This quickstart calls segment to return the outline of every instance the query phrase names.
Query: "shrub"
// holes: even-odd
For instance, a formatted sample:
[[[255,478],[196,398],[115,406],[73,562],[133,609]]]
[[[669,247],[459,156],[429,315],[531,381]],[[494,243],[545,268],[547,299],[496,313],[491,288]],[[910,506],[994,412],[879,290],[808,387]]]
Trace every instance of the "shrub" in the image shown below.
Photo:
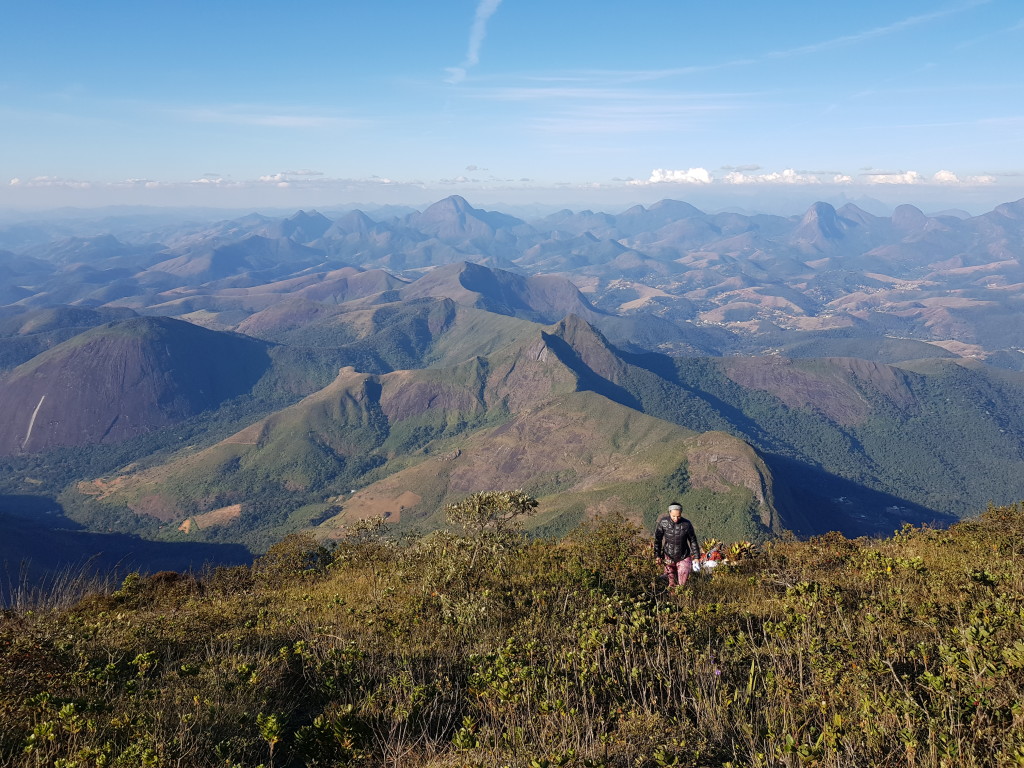
[[[253,572],[267,584],[283,584],[296,579],[322,573],[331,563],[333,559],[330,551],[311,535],[303,533],[295,533],[287,536],[269,549],[264,555],[257,559],[253,566]]]

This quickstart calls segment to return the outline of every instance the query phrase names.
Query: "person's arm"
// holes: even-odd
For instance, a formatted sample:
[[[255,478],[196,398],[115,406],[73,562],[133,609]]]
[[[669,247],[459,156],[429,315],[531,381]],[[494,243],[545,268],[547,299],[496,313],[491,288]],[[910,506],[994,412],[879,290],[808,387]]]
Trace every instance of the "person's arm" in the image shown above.
[[[688,544],[691,558],[698,562],[700,561],[700,547],[695,532],[695,530],[691,524],[688,536]]]
[[[659,520],[659,522],[656,526],[654,538],[654,554],[657,559],[662,559],[663,555],[663,547],[664,531]]]

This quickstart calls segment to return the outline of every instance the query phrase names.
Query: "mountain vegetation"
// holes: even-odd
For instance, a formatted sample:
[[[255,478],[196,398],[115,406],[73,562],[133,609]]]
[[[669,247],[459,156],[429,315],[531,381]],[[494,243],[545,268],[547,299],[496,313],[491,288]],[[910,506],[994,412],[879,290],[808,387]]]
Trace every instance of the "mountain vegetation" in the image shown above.
[[[667,590],[658,582],[649,534],[619,515],[598,516],[561,541],[524,539],[515,523],[545,510],[521,491],[470,496],[448,507],[451,525],[425,537],[394,541],[376,524],[356,525],[330,548],[303,534],[284,539],[253,564],[191,576],[170,572],[127,576],[119,585],[69,581],[45,595],[20,590],[11,609],[0,614],[0,762],[9,766],[277,766],[531,766],[538,768],[753,766],[1004,766],[1024,764],[1024,611],[1024,505],[998,507],[946,529],[904,527],[888,539],[848,539],[834,533],[804,541],[777,541],[754,550],[739,545],[730,564],[693,576],[686,588]]]

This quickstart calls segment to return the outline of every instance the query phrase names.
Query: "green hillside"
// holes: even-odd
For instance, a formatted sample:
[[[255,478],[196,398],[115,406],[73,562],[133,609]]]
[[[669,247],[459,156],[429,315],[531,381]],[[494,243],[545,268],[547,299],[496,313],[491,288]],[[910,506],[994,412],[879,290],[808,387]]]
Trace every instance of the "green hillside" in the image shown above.
[[[436,527],[436,514],[444,503],[467,493],[514,484],[548,500],[550,512],[540,524],[542,531],[564,533],[596,511],[615,511],[640,520],[679,494],[692,493],[703,524],[720,534],[757,539],[782,528],[773,504],[770,473],[753,451],[734,437],[721,435],[713,441],[723,464],[712,466],[699,453],[694,433],[637,411],[592,390],[565,361],[566,356],[615,358],[590,329],[562,325],[506,346],[485,358],[475,357],[458,366],[394,372],[375,377],[346,367],[328,386],[210,446],[186,448],[168,461],[141,468],[130,467],[77,485],[61,498],[76,519],[95,520],[128,514],[148,523],[148,534],[176,540],[240,541],[262,550],[286,532],[313,525],[326,538],[354,520],[384,515],[404,530]],[[668,485],[667,479],[688,463],[691,487]]]

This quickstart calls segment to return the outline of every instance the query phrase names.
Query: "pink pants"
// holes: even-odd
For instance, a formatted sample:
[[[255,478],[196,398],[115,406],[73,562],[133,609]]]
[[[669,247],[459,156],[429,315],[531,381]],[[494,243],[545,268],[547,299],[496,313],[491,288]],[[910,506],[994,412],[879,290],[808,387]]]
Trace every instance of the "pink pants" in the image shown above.
[[[669,586],[685,586],[692,567],[692,557],[686,557],[685,559],[675,562],[670,561],[667,559],[663,560],[664,566],[664,572],[668,580]]]

